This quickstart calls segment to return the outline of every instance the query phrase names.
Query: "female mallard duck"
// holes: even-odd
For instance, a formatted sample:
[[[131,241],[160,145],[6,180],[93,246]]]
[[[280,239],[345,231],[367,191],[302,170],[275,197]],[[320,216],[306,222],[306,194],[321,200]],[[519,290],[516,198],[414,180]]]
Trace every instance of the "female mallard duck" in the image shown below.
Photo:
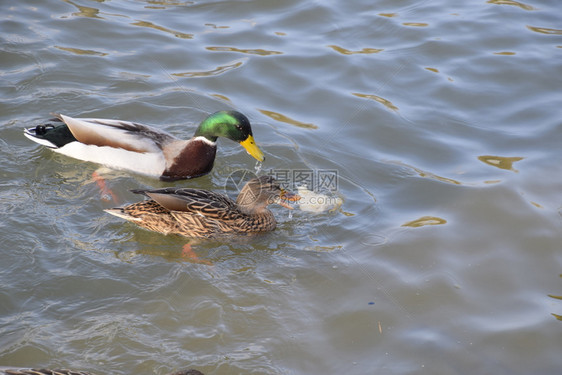
[[[266,207],[274,202],[288,209],[293,209],[286,201],[298,201],[299,196],[281,189],[280,185],[270,176],[263,176],[251,180],[243,187],[237,198],[236,202],[224,195],[210,191],[187,188],[167,188],[152,190],[133,190],[134,193],[147,195],[150,199],[123,207],[106,210],[106,212],[130,221],[144,228],[165,234],[176,234],[196,238],[209,238],[232,234],[252,234],[274,230],[276,226],[276,221],[272,212]]]
[[[73,118],[58,113],[53,124],[40,125],[24,130],[24,135],[34,141],[62,154],[82,160],[98,163],[116,169],[127,170],[146,175],[157,177],[163,180],[176,180],[197,177],[209,173],[212,169],[216,153],[216,141],[218,137],[225,137],[240,143],[250,155],[260,161],[264,160],[263,153],[255,144],[250,123],[246,116],[236,111],[221,111],[210,115],[200,124],[192,138],[188,140],[180,140],[163,131],[136,123],[116,120]]]
[[[0,368],[0,374],[5,375],[95,375],[88,372],[71,370],[65,369],[18,369]],[[169,374],[170,375],[205,375],[198,370],[190,369],[188,370],[183,370]]]

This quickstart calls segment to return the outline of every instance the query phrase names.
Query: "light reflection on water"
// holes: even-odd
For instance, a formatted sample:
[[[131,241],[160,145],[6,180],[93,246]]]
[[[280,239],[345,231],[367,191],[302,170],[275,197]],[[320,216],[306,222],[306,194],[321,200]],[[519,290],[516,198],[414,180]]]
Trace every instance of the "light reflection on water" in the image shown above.
[[[560,92],[560,15],[555,5],[544,2],[491,1],[456,4],[441,1],[397,4],[393,2],[309,3],[227,2],[213,4],[178,1],[111,2],[82,0],[39,2],[6,7],[2,22],[0,112],[2,117],[0,199],[2,243],[0,281],[0,365],[31,367],[73,367],[99,373],[164,373],[193,366],[207,373],[309,374],[314,373],[466,373],[471,372],[552,373],[559,369],[560,279],[561,169]],[[275,232],[253,238],[198,242],[146,232],[103,213],[116,203],[104,200],[92,175],[98,167],[40,149],[22,136],[22,129],[47,119],[50,112],[136,121],[161,127],[182,138],[193,134],[196,124],[207,113],[226,108],[237,108],[251,119],[255,139],[266,154],[264,165],[256,165],[237,144],[221,139],[214,170],[206,177],[172,184],[224,191],[233,172],[244,170],[262,173],[278,170],[337,171],[341,208],[318,214],[272,208],[279,222]],[[147,178],[114,171],[104,176],[120,205],[136,199],[129,189],[170,185]],[[184,258],[181,248],[190,241],[199,260]]]

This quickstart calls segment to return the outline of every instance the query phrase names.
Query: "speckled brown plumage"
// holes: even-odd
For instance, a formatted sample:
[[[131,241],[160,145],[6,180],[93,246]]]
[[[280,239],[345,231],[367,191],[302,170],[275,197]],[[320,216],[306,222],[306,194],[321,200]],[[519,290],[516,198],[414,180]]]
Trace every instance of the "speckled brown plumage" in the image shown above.
[[[144,228],[165,234],[176,234],[188,237],[199,238],[208,238],[234,234],[249,234],[265,232],[275,230],[276,222],[274,215],[266,206],[272,203],[277,203],[285,207],[290,208],[283,200],[297,200],[299,197],[280,188],[279,184],[271,176],[263,176],[251,180],[245,185],[238,197],[236,202],[221,194],[209,191],[185,188],[168,188],[152,190],[134,190],[135,193],[143,194],[151,199],[107,211],[107,212],[130,221]]]

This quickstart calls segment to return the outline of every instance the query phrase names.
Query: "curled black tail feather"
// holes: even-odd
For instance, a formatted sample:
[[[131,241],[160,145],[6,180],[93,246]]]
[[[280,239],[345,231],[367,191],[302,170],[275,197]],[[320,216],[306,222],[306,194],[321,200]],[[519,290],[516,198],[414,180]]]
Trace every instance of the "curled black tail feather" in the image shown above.
[[[31,135],[37,138],[44,139],[50,142],[54,145],[59,148],[71,142],[77,141],[66,124],[62,123],[55,119],[52,121],[58,121],[55,123],[49,123],[37,125],[35,128],[28,129],[30,134]]]

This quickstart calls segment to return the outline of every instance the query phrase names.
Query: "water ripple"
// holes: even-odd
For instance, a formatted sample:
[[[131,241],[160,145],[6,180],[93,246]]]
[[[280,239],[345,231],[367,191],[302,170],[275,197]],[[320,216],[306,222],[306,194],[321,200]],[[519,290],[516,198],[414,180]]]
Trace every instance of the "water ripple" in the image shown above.
[[[64,51],[79,55],[89,55],[102,56],[106,56],[109,54],[107,53],[92,50],[88,50],[77,48],[66,47],[58,46],[54,46],[54,47],[63,51]]]
[[[562,29],[557,29],[541,27],[538,27],[527,25],[527,28],[532,31],[543,34],[552,35],[562,35]]]
[[[210,51],[229,52],[237,52],[247,54],[263,56],[275,55],[279,55],[283,53],[282,52],[270,50],[260,49],[243,49],[235,47],[217,46],[210,46],[205,48]]]
[[[329,47],[335,50],[335,51],[345,55],[364,54],[371,54],[378,53],[384,51],[384,49],[368,48],[364,48],[360,50],[352,51],[354,50],[349,50],[339,46],[335,45],[331,45],[327,46]]]
[[[513,163],[517,162],[524,159],[523,157],[504,157],[498,156],[484,155],[478,157],[478,161],[479,160],[489,165],[502,169],[518,172],[517,170],[513,168]]]
[[[420,218],[403,224],[401,225],[404,227],[411,227],[415,228],[430,225],[442,225],[447,223],[447,220],[444,219],[439,217],[431,216],[424,216]]]
[[[161,26],[145,21],[140,21],[140,20],[133,23],[131,23],[131,25],[149,28],[164,32],[172,35],[178,38],[185,39],[193,39],[194,35],[189,33],[185,33],[177,31]]]
[[[537,10],[533,6],[520,2],[512,0],[490,0],[486,3],[498,5],[508,5],[515,6],[528,11]]]
[[[184,77],[188,77],[192,78],[201,77],[216,76],[225,73],[243,66],[244,62],[242,61],[237,61],[230,64],[222,65],[210,70],[205,71],[189,72],[176,73],[172,73],[173,76]]]
[[[99,16],[100,11],[96,8],[79,5],[69,0],[62,0],[65,2],[72,5],[78,9],[80,11],[72,13],[72,16],[78,17],[95,18],[99,19],[103,19],[105,18]]]
[[[273,111],[263,110],[265,109],[259,109],[260,112],[265,115],[277,121],[278,121],[299,127],[299,128],[310,129],[318,129],[318,126],[311,123],[307,123],[299,121],[298,121],[287,116]]]
[[[353,93],[351,94],[353,95],[362,98],[373,100],[377,102],[382,104],[389,109],[394,111],[398,111],[398,107],[396,106],[389,100],[376,95],[371,94]]]

